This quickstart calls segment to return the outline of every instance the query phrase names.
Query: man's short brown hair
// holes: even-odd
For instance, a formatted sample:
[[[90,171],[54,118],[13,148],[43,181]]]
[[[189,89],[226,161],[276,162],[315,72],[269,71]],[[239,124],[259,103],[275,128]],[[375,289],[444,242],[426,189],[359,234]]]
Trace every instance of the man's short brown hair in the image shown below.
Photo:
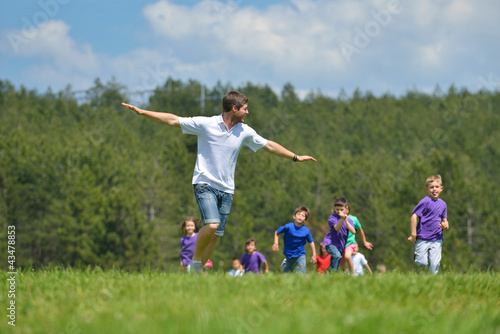
[[[246,95],[235,90],[233,90],[229,92],[223,97],[222,103],[223,111],[227,112],[231,111],[233,106],[235,106],[238,110],[246,104],[247,104],[249,100]]]

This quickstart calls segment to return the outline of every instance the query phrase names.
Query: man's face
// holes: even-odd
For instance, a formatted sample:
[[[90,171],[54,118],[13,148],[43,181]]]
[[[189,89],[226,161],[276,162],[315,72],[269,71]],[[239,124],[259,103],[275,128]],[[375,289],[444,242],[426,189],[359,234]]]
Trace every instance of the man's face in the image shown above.
[[[240,121],[239,122],[243,123],[244,121],[245,116],[249,113],[248,108],[248,104],[245,104],[239,109],[238,110],[236,106],[233,106],[233,110],[235,113],[235,118]]]

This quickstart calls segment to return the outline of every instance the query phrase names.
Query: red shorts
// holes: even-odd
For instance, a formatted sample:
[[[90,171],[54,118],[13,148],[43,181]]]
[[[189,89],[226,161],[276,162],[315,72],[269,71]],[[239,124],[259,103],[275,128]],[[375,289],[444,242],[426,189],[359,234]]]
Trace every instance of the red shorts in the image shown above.
[[[355,244],[351,244],[345,248],[343,256],[340,263],[341,264],[345,263],[345,251],[349,249],[351,250],[351,254],[356,251],[355,246]]]

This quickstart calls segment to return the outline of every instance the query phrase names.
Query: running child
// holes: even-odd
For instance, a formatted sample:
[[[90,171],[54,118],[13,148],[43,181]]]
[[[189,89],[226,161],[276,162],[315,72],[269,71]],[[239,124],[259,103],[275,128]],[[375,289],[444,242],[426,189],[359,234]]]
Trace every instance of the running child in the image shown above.
[[[284,273],[291,272],[296,269],[297,273],[306,274],[306,253],[304,248],[306,241],[310,243],[312,253],[311,262],[316,264],[316,251],[312,236],[309,229],[304,225],[310,213],[309,208],[302,206],[295,209],[293,216],[294,221],[282,226],[275,231],[274,243],[272,247],[273,251],[279,251],[279,234],[284,233],[284,250],[285,260],[282,266]]]
[[[433,274],[437,274],[440,266],[443,237],[443,229],[449,229],[449,224],[447,218],[447,205],[443,200],[439,198],[440,194],[443,190],[442,179],[440,175],[432,175],[426,179],[426,190],[429,195],[422,199],[412,211],[411,222],[411,236],[407,239],[415,244],[415,262],[418,267],[425,267],[429,264],[429,272]]]
[[[262,263],[265,268],[265,273],[269,272],[268,268],[268,264],[266,258],[261,253],[257,251],[256,242],[255,238],[251,238],[246,241],[245,248],[246,252],[240,259],[241,264],[244,268],[245,274],[252,273],[259,274],[263,274],[263,270],[261,267]]]
[[[333,271],[337,271],[344,252],[349,230],[352,234],[356,234],[356,230],[353,226],[352,220],[348,217],[347,210],[348,203],[346,199],[340,197],[335,199],[333,212],[328,220],[328,224],[330,227],[330,231],[325,236],[323,242],[327,251],[331,256],[331,262],[330,266]],[[352,260],[347,265],[350,272],[353,272]]]
[[[197,238],[198,226],[199,218],[191,217],[187,217],[181,225],[181,229],[184,235],[180,241],[181,250],[180,255],[180,260],[181,270],[184,272],[190,272],[191,267],[191,263],[194,253]]]

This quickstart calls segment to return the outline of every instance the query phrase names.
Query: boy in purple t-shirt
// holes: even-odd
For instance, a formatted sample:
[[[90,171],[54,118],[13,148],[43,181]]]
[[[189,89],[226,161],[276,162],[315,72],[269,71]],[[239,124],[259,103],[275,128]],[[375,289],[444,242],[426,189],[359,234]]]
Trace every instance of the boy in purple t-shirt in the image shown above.
[[[261,253],[256,250],[256,240],[253,238],[249,238],[246,242],[245,246],[246,252],[241,258],[240,262],[244,269],[245,274],[250,273],[262,274],[264,272],[261,268],[261,264],[264,264],[265,269],[265,273],[269,272],[268,268],[268,264],[266,259]]]
[[[353,225],[353,221],[348,216],[347,209],[348,203],[345,198],[336,198],[334,202],[334,209],[328,221],[331,230],[325,235],[323,243],[325,246],[327,251],[331,256],[331,261],[330,265],[332,270],[337,271],[342,258],[349,232],[356,235],[356,230]],[[347,262],[349,269],[350,272],[354,272],[352,262],[353,261]]]
[[[415,263],[420,267],[427,267],[429,261],[429,273],[438,274],[440,263],[443,237],[442,230],[450,228],[447,219],[447,205],[439,196],[443,189],[442,183],[442,179],[440,175],[432,175],[426,179],[426,190],[429,195],[422,199],[412,211],[411,222],[411,236],[407,239],[411,242],[415,243]]]

